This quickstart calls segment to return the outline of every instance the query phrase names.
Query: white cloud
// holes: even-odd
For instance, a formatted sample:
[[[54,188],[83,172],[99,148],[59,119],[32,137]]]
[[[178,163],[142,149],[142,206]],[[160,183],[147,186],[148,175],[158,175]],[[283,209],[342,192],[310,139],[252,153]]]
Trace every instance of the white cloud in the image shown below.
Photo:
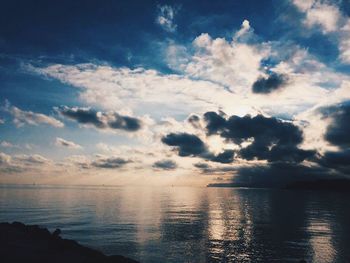
[[[0,152],[0,163],[1,167],[3,165],[8,164],[10,163],[12,158],[11,157],[11,156],[6,154],[2,152]]]
[[[320,25],[324,33],[327,33],[332,32],[338,30],[338,23],[340,19],[341,15],[339,10],[337,7],[330,5],[318,3],[314,4],[312,8],[308,9],[306,12],[305,24],[309,27]]]
[[[51,77],[80,88],[80,95],[82,100],[90,105],[96,105],[101,108],[109,110],[117,110],[122,114],[130,114],[134,112],[148,114],[154,116],[174,114],[181,114],[200,111],[204,109],[219,107],[218,101],[230,103],[226,97],[232,97],[229,92],[223,89],[220,85],[214,84],[208,81],[198,80],[193,80],[185,76],[171,74],[165,75],[155,70],[149,70],[141,68],[134,69],[124,68],[115,68],[110,66],[89,64],[67,65],[56,64],[45,68],[36,68],[35,71],[46,76]]]
[[[34,146],[33,144],[29,144],[27,143],[22,145],[16,144],[10,143],[12,142],[4,141],[0,141],[0,147],[7,148],[17,149],[21,149],[32,150]]]
[[[189,57],[188,52],[185,46],[179,45],[173,42],[172,42],[167,45],[165,54],[167,65],[171,68],[175,70],[183,69],[183,65],[187,64],[189,60]]]
[[[212,39],[208,33],[202,33],[202,34],[194,39],[193,44],[194,46],[198,48],[202,48],[204,49],[212,44]]]
[[[12,106],[8,103],[6,103],[5,108],[5,109],[8,113],[12,115],[14,124],[18,127],[20,127],[26,124],[28,125],[32,125],[36,126],[40,124],[46,124],[51,126],[60,128],[64,126],[62,122],[58,120],[53,117],[40,113],[36,113],[31,111],[25,111],[18,108],[14,106]]]
[[[0,144],[1,147],[8,148],[12,148],[16,146],[11,143],[6,141],[1,141]]]
[[[350,64],[350,19],[347,19],[347,21],[345,25],[341,28],[340,33],[340,40],[339,44],[340,58],[344,64],[345,63]]]
[[[316,0],[309,0],[305,1],[301,0],[292,0],[293,4],[302,12],[306,14],[305,15],[304,23],[308,28],[314,27],[318,27],[322,30],[323,34],[330,34],[336,38],[338,42],[339,56],[340,61],[346,64],[350,64],[350,18],[346,15],[341,12],[340,8],[333,3],[332,2]]]
[[[109,110],[117,110],[122,113],[129,114],[147,114],[157,119],[168,116],[186,116],[193,112],[202,113],[207,111],[220,109],[229,114],[243,115],[264,112],[270,114],[280,114],[292,117],[297,114],[320,103],[326,98],[338,96],[335,91],[350,79],[347,75],[335,72],[309,54],[307,50],[295,45],[272,42],[265,42],[254,44],[241,43],[234,40],[229,41],[223,38],[214,39],[208,34],[202,34],[193,40],[193,49],[181,49],[180,53],[173,51],[178,57],[174,64],[170,54],[168,58],[180,74],[163,74],[155,70],[140,68],[133,69],[91,64],[64,65],[58,64],[42,68],[29,67],[29,69],[49,77],[54,78],[79,88],[81,98],[85,103]],[[261,76],[266,75],[265,69],[260,67],[262,60],[270,57],[281,62],[268,70],[277,73],[287,75],[289,80],[286,88],[269,95],[252,94],[252,84]],[[251,26],[245,20],[241,28],[251,30]],[[175,43],[170,43],[171,48],[180,48]],[[185,58],[181,59],[181,53]]]
[[[58,64],[49,66],[45,68],[35,68],[29,65],[28,69],[69,84],[79,88],[81,99],[89,105],[96,105],[105,109],[148,114],[157,118],[168,116],[187,115],[193,112],[203,112],[220,108],[230,114],[243,114],[255,112],[252,108],[259,106],[251,104],[247,97],[251,92],[251,86],[261,73],[260,68],[261,61],[271,53],[269,45],[264,43],[260,45],[251,45],[234,40],[228,41],[223,38],[212,39],[208,34],[202,34],[193,40],[193,47],[188,50],[184,47],[173,42],[169,44],[166,57],[168,64],[181,74],[163,74],[155,70],[140,68],[133,69],[127,68],[117,68],[106,65],[83,64],[73,65],[64,65]],[[239,34],[252,30],[249,22],[244,20]]]
[[[26,143],[25,145],[24,143],[24,148],[28,150],[32,150],[35,146],[34,144]]]
[[[51,160],[46,158],[41,155],[37,154],[26,155],[26,154],[13,155],[9,155],[2,152],[0,152],[0,175],[3,175],[15,173],[27,173],[25,174],[47,172],[52,168],[54,164]]]
[[[164,6],[158,6],[158,15],[156,21],[163,29],[169,32],[173,32],[176,31],[177,26],[174,22],[174,19],[176,14],[178,10],[178,8],[167,5],[162,5]]]
[[[309,10],[315,2],[315,0],[292,0],[295,6],[296,5],[301,11],[305,12]]]
[[[72,149],[80,149],[84,148],[82,146],[71,141],[66,140],[62,138],[57,137],[55,141],[55,145],[60,147],[64,147]]]
[[[185,69],[184,71],[189,77],[202,79],[214,82],[226,87],[233,92],[248,93],[252,84],[260,74],[260,62],[270,54],[269,46],[250,45],[245,43],[239,43],[234,40],[230,42],[223,38],[212,39],[208,34],[202,34],[193,40],[193,46],[195,51]],[[241,30],[246,30],[249,26],[243,22],[243,26]]]
[[[236,32],[233,38],[234,40],[238,40],[242,37],[250,33],[250,34],[254,33],[251,31],[253,31],[250,25],[250,22],[248,20],[244,20],[242,23],[241,28],[240,30]]]
[[[37,154],[28,155],[24,154],[20,154],[18,155],[14,155],[12,158],[15,160],[20,161],[28,165],[32,165],[45,164],[52,163],[52,161],[46,158],[41,155]]]

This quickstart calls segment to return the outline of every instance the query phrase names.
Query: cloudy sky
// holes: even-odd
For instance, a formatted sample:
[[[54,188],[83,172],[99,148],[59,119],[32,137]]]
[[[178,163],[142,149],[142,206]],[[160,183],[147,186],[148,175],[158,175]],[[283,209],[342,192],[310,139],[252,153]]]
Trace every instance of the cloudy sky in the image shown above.
[[[65,1],[2,1],[0,15],[0,183],[114,184],[190,184],[203,185],[213,182],[225,183],[233,181],[257,184],[277,184],[298,180],[341,177],[350,174],[350,3],[346,0],[315,0],[175,1]]]

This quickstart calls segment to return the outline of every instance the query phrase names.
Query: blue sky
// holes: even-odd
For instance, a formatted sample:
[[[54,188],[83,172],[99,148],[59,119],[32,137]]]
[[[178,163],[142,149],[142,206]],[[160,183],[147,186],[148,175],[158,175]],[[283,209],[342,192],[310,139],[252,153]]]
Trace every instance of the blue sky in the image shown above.
[[[201,184],[217,180],[245,179],[242,175],[249,167],[272,170],[276,167],[295,167],[309,174],[347,176],[350,167],[339,159],[348,156],[348,144],[331,136],[347,130],[348,106],[350,87],[350,5],[348,1],[307,0],[249,1],[166,1],[35,1],[3,1],[0,13],[0,94],[1,98],[0,125],[0,176],[2,182],[83,183],[137,183],[141,177],[150,182],[197,182]],[[260,126],[257,116],[262,116],[269,125],[276,125],[291,132],[300,131],[302,139],[292,134],[286,139],[280,134],[270,134],[271,126]],[[232,116],[261,130],[256,134],[246,130],[239,130],[238,123],[230,121]],[[277,160],[273,155],[277,152],[289,152]],[[334,112],[325,116],[323,109],[330,109]],[[216,132],[208,132],[217,124]],[[293,145],[282,142],[295,140]],[[269,176],[266,181],[277,181]],[[215,111],[219,116],[207,114]]]

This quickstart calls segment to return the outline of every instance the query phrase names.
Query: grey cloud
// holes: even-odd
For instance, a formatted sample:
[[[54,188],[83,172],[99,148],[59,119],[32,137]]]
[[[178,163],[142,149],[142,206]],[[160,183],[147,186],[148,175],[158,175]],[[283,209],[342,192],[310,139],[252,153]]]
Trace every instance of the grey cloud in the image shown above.
[[[330,143],[334,145],[339,147],[339,151],[330,151],[326,152],[321,156],[319,157],[318,161],[320,165],[333,169],[344,174],[350,174],[350,108],[350,100],[339,105],[321,108],[320,111],[325,118],[330,118],[331,122],[327,128],[325,135],[325,139]]]
[[[162,138],[162,142],[170,146],[175,146],[178,150],[179,156],[200,156],[208,152],[207,147],[201,139],[195,135],[186,133],[171,133]]]
[[[119,157],[101,157],[91,163],[92,166],[100,168],[116,169],[124,167],[127,164],[132,162],[131,160],[127,160]]]
[[[222,114],[218,114],[215,112],[207,112],[204,114],[204,118],[206,122],[207,123],[206,128],[208,135],[216,134],[217,133],[221,130],[225,128],[226,124],[226,118]]]
[[[62,138],[57,137],[55,143],[57,146],[66,147],[72,149],[82,149],[82,146],[71,141],[66,140]]]
[[[289,163],[285,163],[279,162],[277,163],[271,163],[264,165],[253,165],[239,168],[233,182],[239,184],[248,186],[263,187],[284,187],[291,183],[303,181],[311,181],[316,180],[327,179],[335,177],[329,170],[322,167],[316,166],[306,166],[301,164]]]
[[[328,108],[322,108],[321,111],[325,117],[330,117],[332,121],[330,125],[327,128],[325,136],[325,139],[331,143],[340,147],[345,148],[350,147],[350,135],[349,137],[350,131],[350,101],[336,106],[326,107]]]
[[[186,133],[170,133],[162,138],[162,142],[167,145],[172,146],[178,151],[179,156],[200,157],[215,162],[228,163],[233,161],[233,157],[234,153],[232,150],[225,150],[221,153],[217,155],[214,154],[209,151],[207,146],[200,138],[195,135]]]
[[[231,166],[216,167],[209,165],[210,164],[199,162],[201,163],[195,163],[193,166],[200,170],[202,174],[211,174],[211,175],[215,174],[219,175],[220,174],[225,174],[229,173],[233,174],[233,173],[237,172],[238,168]]]
[[[189,116],[187,120],[194,128],[199,129],[201,128],[200,119],[201,118],[197,115],[193,114],[194,115]]]
[[[174,170],[178,167],[177,166],[176,162],[175,162],[171,160],[159,160],[161,161],[156,161],[153,165],[152,167],[156,169],[169,170]]]
[[[341,150],[337,152],[335,151],[329,151],[325,153],[324,154],[319,160],[319,164],[325,167],[326,167],[337,170],[337,171],[347,175],[350,174],[350,149],[345,149],[347,150]]]
[[[119,113],[110,111],[106,112],[97,111],[93,109],[89,108],[70,107],[65,106],[56,109],[60,114],[70,119],[82,124],[87,124],[92,125],[99,129],[117,129],[126,131],[130,132],[134,132],[140,130],[142,125],[142,121],[137,118],[126,116],[120,115]]]
[[[234,151],[232,150],[224,150],[224,151],[216,155],[211,155],[208,159],[214,162],[225,163],[232,163],[234,158]]]
[[[268,78],[262,77],[259,78],[253,83],[252,90],[254,93],[267,94],[277,90],[280,89],[286,85],[287,81],[287,77],[285,75],[273,73],[266,77]]]
[[[195,163],[193,166],[200,169],[206,169],[210,168],[209,164],[205,163]]]

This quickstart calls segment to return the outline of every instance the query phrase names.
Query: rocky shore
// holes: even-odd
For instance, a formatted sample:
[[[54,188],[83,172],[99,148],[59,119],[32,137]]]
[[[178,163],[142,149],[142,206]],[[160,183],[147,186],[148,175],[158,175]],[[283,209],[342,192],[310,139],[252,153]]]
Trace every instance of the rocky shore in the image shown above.
[[[36,225],[25,225],[18,222],[13,223],[0,223],[0,258],[2,263],[15,263],[19,262],[24,263],[39,263],[43,262],[58,263],[111,263],[137,263],[137,261],[118,255],[107,256],[98,251],[81,245],[74,240],[64,239],[60,237],[61,230],[57,229],[51,234],[48,229],[40,227]]]

